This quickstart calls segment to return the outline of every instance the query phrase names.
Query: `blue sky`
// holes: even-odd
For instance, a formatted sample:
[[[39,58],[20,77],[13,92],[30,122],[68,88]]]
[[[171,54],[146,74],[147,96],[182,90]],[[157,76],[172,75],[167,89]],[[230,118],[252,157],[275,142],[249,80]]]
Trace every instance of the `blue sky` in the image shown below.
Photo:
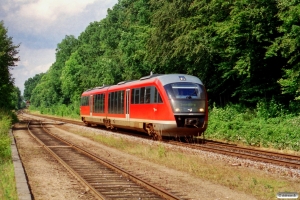
[[[0,21],[2,20],[8,31],[8,36],[13,38],[14,45],[20,44],[19,53],[20,60],[17,64],[18,66],[14,67],[11,73],[15,79],[15,85],[20,88],[22,95],[24,91],[24,83],[27,79],[36,75],[42,72],[46,72],[55,60],[55,51],[57,44],[61,42],[66,35],[73,35],[77,38],[91,22],[98,21],[106,17],[107,11],[108,8],[112,8],[119,0],[0,0]]]

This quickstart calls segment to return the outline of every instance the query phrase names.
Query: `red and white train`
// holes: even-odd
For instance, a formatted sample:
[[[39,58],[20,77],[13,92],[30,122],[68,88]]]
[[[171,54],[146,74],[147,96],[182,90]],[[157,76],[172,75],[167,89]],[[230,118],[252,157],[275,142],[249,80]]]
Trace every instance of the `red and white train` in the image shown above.
[[[208,123],[208,103],[206,91],[204,85],[197,77],[183,74],[169,74],[165,75],[159,74],[152,74],[139,80],[119,82],[117,85],[98,87],[88,90],[82,93],[80,111],[82,121],[89,126],[93,124],[105,125],[108,128],[118,128],[130,129],[140,131],[144,131],[158,140],[163,136],[183,137],[188,136],[200,136],[206,130]]]

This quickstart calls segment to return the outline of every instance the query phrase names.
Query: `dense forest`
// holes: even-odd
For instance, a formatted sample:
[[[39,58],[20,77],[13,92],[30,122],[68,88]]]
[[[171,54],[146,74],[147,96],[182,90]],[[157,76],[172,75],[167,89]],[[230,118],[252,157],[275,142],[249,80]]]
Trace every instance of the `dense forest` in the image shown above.
[[[26,81],[24,95],[26,100],[30,100],[33,107],[49,108],[55,105],[61,105],[77,107],[80,95],[86,89],[105,84],[114,84],[123,80],[137,79],[150,73],[183,73],[198,76],[206,86],[211,105],[215,103],[221,106],[231,103],[239,103],[253,108],[262,100],[267,101],[274,100],[288,107],[292,105],[294,109],[297,101],[300,97],[299,91],[300,83],[299,71],[300,47],[300,7],[299,0],[245,0],[241,1],[221,0],[167,0],[120,0],[113,8],[108,10],[107,18],[93,22],[76,39],[73,35],[67,36],[57,45],[56,54],[56,60],[45,74],[39,74]]]

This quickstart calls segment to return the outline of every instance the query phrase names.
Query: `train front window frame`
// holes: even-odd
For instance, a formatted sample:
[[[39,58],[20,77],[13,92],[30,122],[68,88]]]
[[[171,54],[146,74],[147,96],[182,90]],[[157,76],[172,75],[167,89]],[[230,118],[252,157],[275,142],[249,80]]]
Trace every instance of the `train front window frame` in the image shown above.
[[[201,85],[196,83],[186,82],[184,83],[178,82],[174,83],[171,83],[167,85],[164,86],[167,93],[169,99],[205,99],[205,97],[204,86]]]

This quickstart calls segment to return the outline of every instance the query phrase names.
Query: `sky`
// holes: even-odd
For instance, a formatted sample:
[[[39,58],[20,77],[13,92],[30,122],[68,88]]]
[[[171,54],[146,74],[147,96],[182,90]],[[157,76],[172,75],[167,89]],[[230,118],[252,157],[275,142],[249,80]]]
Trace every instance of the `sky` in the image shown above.
[[[21,58],[16,67],[11,70],[12,75],[15,80],[15,86],[17,86],[23,95],[25,81],[39,73],[46,72],[55,61],[55,50],[58,44],[64,39],[66,35],[73,35],[77,38],[86,28],[91,22],[98,21],[106,17],[108,8],[112,8],[119,0],[0,0],[0,21],[3,21],[8,33],[8,37],[12,37],[14,45],[20,44],[18,56]]]

